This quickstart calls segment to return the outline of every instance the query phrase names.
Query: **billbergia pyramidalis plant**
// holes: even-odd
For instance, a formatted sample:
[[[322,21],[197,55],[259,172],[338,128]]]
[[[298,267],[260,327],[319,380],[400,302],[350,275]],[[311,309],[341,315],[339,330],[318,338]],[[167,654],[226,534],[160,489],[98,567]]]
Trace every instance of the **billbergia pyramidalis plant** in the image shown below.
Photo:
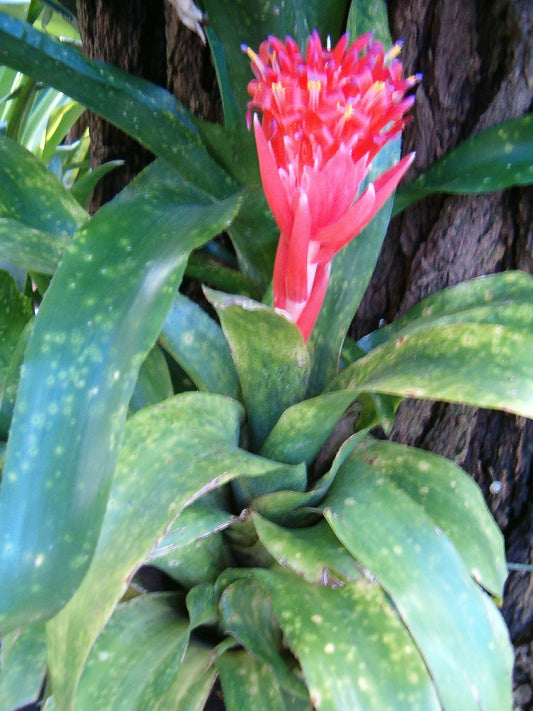
[[[511,708],[512,651],[499,607],[507,572],[503,540],[474,482],[457,465],[441,457],[387,440],[400,400],[410,397],[460,402],[533,417],[533,278],[519,271],[489,276],[432,295],[399,320],[355,342],[345,337],[374,268],[391,214],[393,193],[411,165],[412,156],[400,157],[400,139],[420,76],[404,77],[399,47],[388,35],[384,2],[290,1],[274,6],[266,1],[205,0],[206,33],[221,86],[224,124],[195,119],[165,91],[105,64],[93,62],[22,22],[0,13],[1,59],[8,65],[62,91],[125,130],[155,154],[156,160],[93,217],[25,148],[0,135],[0,254],[7,268],[0,273],[0,449],[2,476],[0,495],[0,710],[14,709],[42,695],[45,710],[199,710],[223,703],[227,711],[386,711],[504,711]],[[194,267],[208,275],[197,303],[177,290],[184,275]],[[14,267],[23,270],[32,289],[16,286]]]

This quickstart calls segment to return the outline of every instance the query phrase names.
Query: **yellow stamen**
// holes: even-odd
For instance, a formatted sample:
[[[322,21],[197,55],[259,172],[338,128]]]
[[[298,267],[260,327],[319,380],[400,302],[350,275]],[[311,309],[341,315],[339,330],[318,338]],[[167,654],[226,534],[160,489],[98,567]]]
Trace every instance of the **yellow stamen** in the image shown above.
[[[307,81],[307,87],[308,91],[313,92],[320,92],[321,88],[321,81],[317,79],[312,79]]]
[[[349,103],[350,104],[347,104],[344,110],[343,118],[344,120],[348,120],[352,117],[354,112],[353,105]],[[340,105],[339,108],[341,108]]]
[[[393,46],[386,54],[386,60],[391,60],[395,59],[400,55],[402,50],[402,46],[401,43],[397,43],[393,45]]]
[[[283,95],[285,92],[285,87],[279,82],[273,82],[271,86],[272,91],[274,95]]]
[[[381,81],[376,81],[368,90],[368,92],[373,92],[371,93],[377,94],[385,90],[386,87],[385,82]]]

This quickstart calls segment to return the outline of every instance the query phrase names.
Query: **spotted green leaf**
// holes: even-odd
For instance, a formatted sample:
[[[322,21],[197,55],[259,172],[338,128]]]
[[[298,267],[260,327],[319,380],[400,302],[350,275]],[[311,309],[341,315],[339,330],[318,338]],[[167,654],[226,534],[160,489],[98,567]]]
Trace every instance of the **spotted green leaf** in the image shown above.
[[[2,316],[0,322],[0,438],[6,437],[12,414],[23,350],[27,341],[33,315],[32,301],[20,293],[13,279],[7,272],[0,270],[0,312]]]
[[[503,537],[489,511],[479,488],[470,477],[457,465],[442,457],[422,450],[393,443],[366,438],[360,442],[351,456],[353,461],[361,461],[366,465],[371,465],[376,476],[384,477],[412,499],[452,542],[474,579],[494,596],[501,599],[503,595],[503,587],[508,573],[506,563]]]
[[[220,599],[219,605],[220,613],[220,622],[223,630],[237,639],[251,655],[271,668],[278,684],[289,693],[304,698],[308,696],[302,681],[294,674],[297,670],[296,661],[288,656],[283,648],[282,635],[273,613],[271,602],[257,582],[250,580],[240,580],[227,587]]]
[[[465,711],[500,711],[511,708],[511,685],[512,653],[505,624],[490,599],[476,584],[450,539],[435,523],[419,501],[401,489],[394,480],[385,475],[378,457],[359,457],[356,449],[339,470],[324,502],[324,514],[334,533],[348,550],[377,580],[392,600],[398,615],[409,630],[426,663],[445,711],[453,711],[459,708]]]
[[[187,373],[199,390],[227,395],[236,399],[239,395],[240,389],[238,378],[228,345],[219,325],[201,307],[179,293],[174,301],[163,325],[160,341],[164,347]]]
[[[310,355],[298,329],[293,323],[272,309],[250,299],[210,291],[206,294],[215,307],[221,322],[222,329],[228,341],[240,382],[243,400],[247,413],[251,451],[257,451],[284,410],[303,398],[307,385],[310,369]]]
[[[364,353],[383,343],[396,339],[405,334],[440,324],[465,323],[488,323],[533,332],[533,276],[524,272],[516,271],[508,271],[470,280],[440,291],[426,298],[397,320],[365,336],[357,343]]]
[[[279,464],[247,453],[237,447],[242,410],[238,403],[222,396],[203,393],[186,393],[137,413],[127,421],[124,438],[97,547],[89,569],[76,593],[61,612],[47,625],[50,673],[55,694],[64,709],[71,708],[79,676],[92,645],[125,591],[133,574],[145,561],[149,562],[163,552],[157,545],[167,531],[179,531],[181,524],[186,528],[178,542],[180,547],[196,540],[199,535],[217,529],[222,513],[219,509],[217,522],[197,520],[190,531],[191,515],[199,517],[202,511],[193,504],[181,523],[180,511],[190,503],[239,476],[258,476],[279,471]],[[208,504],[210,500],[207,496],[203,504]]]
[[[288,568],[311,583],[319,584],[338,583],[355,580],[361,577],[360,567],[332,532],[326,522],[322,520],[311,526],[296,528],[289,528],[277,525],[255,513],[253,517],[255,528],[262,543],[279,564]]]
[[[87,220],[87,214],[53,174],[48,170],[30,153],[20,145],[5,136],[0,135],[0,219],[9,219],[13,228],[19,223],[27,227],[54,235],[63,240],[63,247],[76,230]],[[8,235],[6,230],[3,234],[2,243]],[[0,15],[0,27],[4,20]]]
[[[178,601],[168,594],[139,596],[120,605],[97,641],[84,669],[76,700],[76,710],[106,711],[111,708],[117,711],[129,711],[133,708],[151,708],[170,687],[181,664],[181,659],[187,647],[189,634],[188,622],[179,613]]]
[[[46,643],[45,628],[43,623],[38,623],[10,633],[3,638],[0,653],[0,711],[7,711],[33,703],[37,701],[46,670]]]
[[[485,193],[504,189],[516,185],[527,185],[533,183],[533,114],[530,113],[491,127],[471,137],[451,151],[413,181],[399,188],[394,205],[394,214],[398,213],[411,204],[433,193],[440,192],[461,194],[468,193]]]
[[[164,355],[157,343],[149,352],[139,371],[137,380],[129,405],[130,413],[155,404],[168,398],[174,394],[168,366]]]
[[[368,355],[345,368],[328,386],[329,390],[351,390],[355,392],[370,391],[408,397],[434,399],[502,410],[533,418],[533,379],[530,374],[533,351],[533,331],[486,323],[453,323],[449,325],[437,325],[407,333],[372,350]]]
[[[382,711],[387,708],[396,711],[440,711],[440,705],[427,670],[411,637],[377,583],[362,579],[337,589],[308,583],[293,575],[270,571],[256,571],[254,575],[271,596],[273,608],[290,648],[300,661],[313,705],[319,711]]]
[[[216,203],[178,178],[176,173],[156,162],[113,201],[100,210],[74,237],[42,302],[27,347],[7,452],[0,497],[0,629],[4,632],[23,623],[52,616],[66,603],[84,576],[93,553],[101,525],[129,401],[140,366],[162,326],[190,252],[227,226],[240,205],[238,196]],[[61,586],[57,581],[57,569],[62,569]]]
[[[185,178],[211,195],[219,198],[228,197],[236,188],[235,182],[208,154],[201,143],[190,114],[164,89],[102,62],[95,62],[83,56],[75,47],[61,43],[21,21],[0,14],[0,41],[3,63],[58,89],[125,131],[153,152],[178,168]]]
[[[221,682],[224,700],[224,706],[227,711],[242,711],[242,709],[254,709],[254,711],[286,711],[282,695],[274,674],[270,667],[241,650],[227,652],[220,656],[216,663]]]

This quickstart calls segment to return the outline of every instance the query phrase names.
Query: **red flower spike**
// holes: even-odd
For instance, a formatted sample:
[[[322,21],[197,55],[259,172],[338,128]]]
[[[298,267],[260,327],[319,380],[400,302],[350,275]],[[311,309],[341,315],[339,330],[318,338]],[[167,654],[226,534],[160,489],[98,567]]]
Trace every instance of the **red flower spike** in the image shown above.
[[[266,197],[281,233],[274,267],[273,284],[274,306],[287,312],[307,340],[316,321],[325,296],[334,255],[368,224],[390,196],[411,164],[415,154],[405,157],[361,192],[361,186],[373,158],[386,143],[402,131],[408,120],[405,116],[415,99],[404,95],[421,80],[420,75],[403,78],[403,67],[398,58],[402,46],[398,42],[386,53],[371,34],[362,36],[349,46],[348,35],[344,35],[332,50],[324,49],[316,30],[309,38],[304,58],[294,40],[287,36],[285,43],[273,36],[261,44],[257,53],[245,46],[255,78],[249,83],[248,126],[253,124],[262,182]],[[261,123],[256,113],[262,113]]]

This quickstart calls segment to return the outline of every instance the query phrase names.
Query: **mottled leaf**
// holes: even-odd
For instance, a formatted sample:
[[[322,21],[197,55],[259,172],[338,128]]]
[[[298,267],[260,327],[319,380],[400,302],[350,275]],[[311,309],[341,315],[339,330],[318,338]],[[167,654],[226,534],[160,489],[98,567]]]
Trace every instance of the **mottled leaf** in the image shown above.
[[[394,205],[394,214],[398,213],[414,202],[436,192],[463,194],[468,193],[485,193],[504,189],[516,185],[527,185],[533,183],[533,113],[510,119],[500,124],[492,126],[469,138],[438,161],[413,181],[399,188]]]
[[[270,308],[249,299],[208,291],[207,296],[216,309],[231,350],[236,370],[240,381],[243,400],[246,408],[251,450],[257,451],[280,416],[286,409],[304,397],[310,369],[310,355],[298,329],[293,323]]]
[[[372,466],[376,475],[385,477],[417,503],[431,520],[448,536],[463,559],[474,579],[499,599],[503,597],[503,586],[507,577],[507,570],[503,537],[489,511],[478,486],[461,468],[443,457],[415,448],[384,441],[379,441],[368,438],[361,442],[351,456],[353,461],[361,461]]]
[[[26,352],[9,441],[0,498],[0,629],[5,632],[23,623],[52,616],[65,604],[85,574],[95,547],[106,504],[127,407],[140,366],[163,324],[190,251],[218,233],[232,218],[238,207],[238,197],[214,204],[201,193],[181,182],[174,172],[154,163],[113,201],[107,204],[78,232],[69,247],[39,309]],[[63,570],[59,586],[56,570]]]
[[[129,711],[133,708],[151,708],[169,688],[180,667],[182,657],[187,647],[189,632],[188,622],[179,614],[174,597],[168,594],[155,594],[141,596],[120,605],[96,642],[82,675],[76,699],[76,710],[107,711],[111,708],[115,711]]]
[[[241,711],[245,709],[252,709],[256,711],[285,711],[281,693],[273,672],[270,667],[255,659],[244,651],[230,651],[220,656],[217,662],[217,667],[221,681],[224,699],[224,706],[227,711]]]
[[[349,366],[328,385],[328,390],[351,389],[354,393],[368,391],[401,396],[446,401],[502,410],[533,418],[533,379],[530,374],[533,355],[533,332],[487,323],[454,323],[450,325],[433,326],[405,334],[372,350],[368,355]]]
[[[79,675],[91,646],[125,591],[133,574],[146,559],[149,563],[158,543],[168,529],[179,530],[180,512],[189,503],[238,476],[258,476],[279,470],[279,464],[247,453],[237,447],[242,409],[238,403],[220,396],[201,393],[187,393],[140,412],[128,420],[106,512],[94,557],[88,571],[76,593],[61,612],[48,623],[49,665],[55,693],[61,700],[61,708],[71,708]],[[188,531],[184,531],[181,542],[186,544]]]
[[[411,637],[399,619],[395,610],[377,584],[363,579],[337,589],[307,583],[295,576],[267,571],[256,571],[255,576],[271,595],[274,610],[290,647],[300,661],[314,707],[320,711],[382,711],[387,708],[396,711],[439,711],[441,707],[426,668]]]
[[[227,633],[235,637],[251,655],[270,667],[279,685],[290,693],[304,698],[308,696],[301,679],[294,674],[297,669],[295,661],[283,649],[282,635],[274,616],[271,603],[259,584],[250,580],[240,580],[229,586],[221,596],[219,604],[222,628]]]
[[[0,656],[0,711],[8,711],[37,701],[46,671],[46,643],[45,628],[43,623],[37,623],[8,634],[2,640]]]
[[[87,214],[53,174],[28,151],[7,137],[0,135],[0,217],[23,223],[28,227],[62,237],[64,245],[70,236],[88,219]],[[0,15],[0,27],[4,20]]]
[[[505,624],[495,608],[487,613],[488,597],[476,584],[447,535],[438,527],[421,506],[383,473],[379,464],[359,458],[356,450],[340,469],[326,497],[324,515],[338,538],[350,552],[382,585],[411,634],[426,663],[445,710],[500,711],[511,707],[511,683],[512,655]]]
[[[424,299],[400,318],[360,339],[358,345],[364,353],[386,342],[405,334],[440,324],[465,323],[488,323],[533,332],[533,276],[524,272],[516,271],[509,271],[470,280],[440,291]]]
[[[185,371],[199,390],[226,395],[236,399],[240,393],[240,385],[228,344],[219,326],[202,308],[179,293],[174,301],[163,325],[160,342]]]
[[[288,528],[276,525],[254,512],[253,521],[260,540],[280,565],[287,567],[310,583],[321,584],[332,584],[355,580],[361,577],[361,572],[357,563],[335,536],[326,522],[322,520],[311,526],[300,528]]]

